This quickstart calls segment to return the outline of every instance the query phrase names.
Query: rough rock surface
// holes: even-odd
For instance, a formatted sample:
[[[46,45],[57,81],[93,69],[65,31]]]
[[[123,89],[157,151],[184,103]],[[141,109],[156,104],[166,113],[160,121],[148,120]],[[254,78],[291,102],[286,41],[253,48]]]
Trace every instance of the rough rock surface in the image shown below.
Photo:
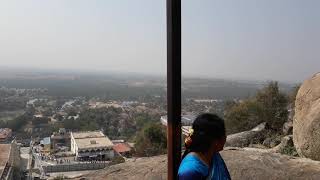
[[[227,136],[227,140],[225,146],[228,147],[247,147],[251,144],[259,143],[261,141],[265,138],[264,135],[265,135],[266,123],[261,123],[261,124],[251,130],[238,133],[229,135]]]
[[[294,144],[300,156],[310,158],[316,160],[320,160],[320,73],[315,75],[310,79],[306,80],[302,85],[298,92],[295,104],[296,105],[295,110],[295,115],[293,125],[293,132]]]
[[[109,167],[103,170],[99,170],[93,173],[86,175],[83,177],[78,178],[78,180],[103,180],[107,179],[114,180],[124,180],[128,179],[137,180],[163,180],[167,179],[167,175],[166,171],[167,165],[167,159],[165,155],[161,155],[163,156],[159,156],[147,158],[140,158],[133,160],[128,160],[127,162]]]
[[[309,160],[311,159],[299,158],[294,158],[282,155],[265,150],[249,148],[240,149],[238,148],[231,149],[229,148],[221,153],[226,162],[233,180],[276,180],[316,180],[320,179],[320,162]],[[143,158],[109,167],[103,170],[100,170],[82,177],[78,178],[78,180],[100,180],[104,179],[119,180],[127,179],[140,180],[165,180],[167,176],[166,173],[166,156],[156,156],[158,157],[147,158]]]
[[[281,143],[280,144],[276,146],[271,149],[270,148],[270,152],[275,152],[289,155],[293,156],[297,156],[298,155],[295,148],[294,147],[293,140],[293,136],[291,135],[287,135],[289,136],[286,136],[281,139]]]
[[[288,121],[284,123],[283,128],[283,134],[286,135],[291,135],[293,132],[293,122],[292,121]]]
[[[279,137],[274,138],[270,137],[269,137],[265,139],[262,144],[264,147],[263,149],[268,148],[273,148],[277,146],[281,143],[281,138]]]

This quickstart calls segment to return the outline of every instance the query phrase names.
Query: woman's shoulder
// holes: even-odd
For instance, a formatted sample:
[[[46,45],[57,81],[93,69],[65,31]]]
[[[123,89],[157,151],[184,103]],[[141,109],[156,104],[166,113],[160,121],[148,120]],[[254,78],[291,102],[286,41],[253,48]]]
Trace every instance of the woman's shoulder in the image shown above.
[[[192,179],[200,179],[204,178],[209,175],[208,174],[209,171],[208,166],[203,163],[197,156],[192,154],[188,154],[182,161],[180,165],[178,175],[180,180],[181,179],[187,179],[183,177],[192,177]]]

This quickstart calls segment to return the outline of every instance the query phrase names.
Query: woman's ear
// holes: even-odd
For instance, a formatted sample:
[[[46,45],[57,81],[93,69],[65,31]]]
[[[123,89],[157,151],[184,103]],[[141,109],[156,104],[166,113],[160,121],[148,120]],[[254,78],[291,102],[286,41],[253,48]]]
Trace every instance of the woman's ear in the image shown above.
[[[220,138],[214,141],[213,145],[215,152],[217,152],[222,151],[226,142],[226,137],[221,137],[223,138]]]

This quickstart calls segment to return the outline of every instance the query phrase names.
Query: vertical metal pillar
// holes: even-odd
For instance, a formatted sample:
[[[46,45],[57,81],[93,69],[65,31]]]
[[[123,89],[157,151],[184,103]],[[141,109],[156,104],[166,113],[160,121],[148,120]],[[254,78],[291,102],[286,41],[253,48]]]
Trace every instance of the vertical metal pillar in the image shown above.
[[[167,137],[168,141],[168,180],[173,180],[177,179],[177,174],[179,166],[181,159],[181,0],[167,0],[167,107],[168,119],[167,117],[168,131]]]

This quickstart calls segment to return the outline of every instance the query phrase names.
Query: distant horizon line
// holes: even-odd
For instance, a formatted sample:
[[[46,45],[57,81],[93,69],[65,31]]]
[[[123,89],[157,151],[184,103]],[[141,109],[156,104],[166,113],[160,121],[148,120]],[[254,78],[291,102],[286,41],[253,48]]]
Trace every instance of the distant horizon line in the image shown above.
[[[94,75],[127,75],[127,74],[139,76],[148,76],[160,78],[166,78],[166,74],[160,73],[137,72],[132,71],[132,72],[117,70],[107,70],[95,69],[73,68],[44,68],[27,66],[23,66],[17,67],[5,65],[0,65],[0,69],[5,69],[13,71],[21,70],[30,71],[35,71],[39,73],[47,71],[47,73],[82,73]],[[240,81],[255,82],[264,83],[274,81],[276,81],[280,83],[291,84],[299,84],[303,82],[288,80],[266,79],[243,78],[229,77],[215,77],[203,75],[187,74],[182,74],[182,78],[185,79],[192,79],[213,80],[219,80],[236,81]]]

